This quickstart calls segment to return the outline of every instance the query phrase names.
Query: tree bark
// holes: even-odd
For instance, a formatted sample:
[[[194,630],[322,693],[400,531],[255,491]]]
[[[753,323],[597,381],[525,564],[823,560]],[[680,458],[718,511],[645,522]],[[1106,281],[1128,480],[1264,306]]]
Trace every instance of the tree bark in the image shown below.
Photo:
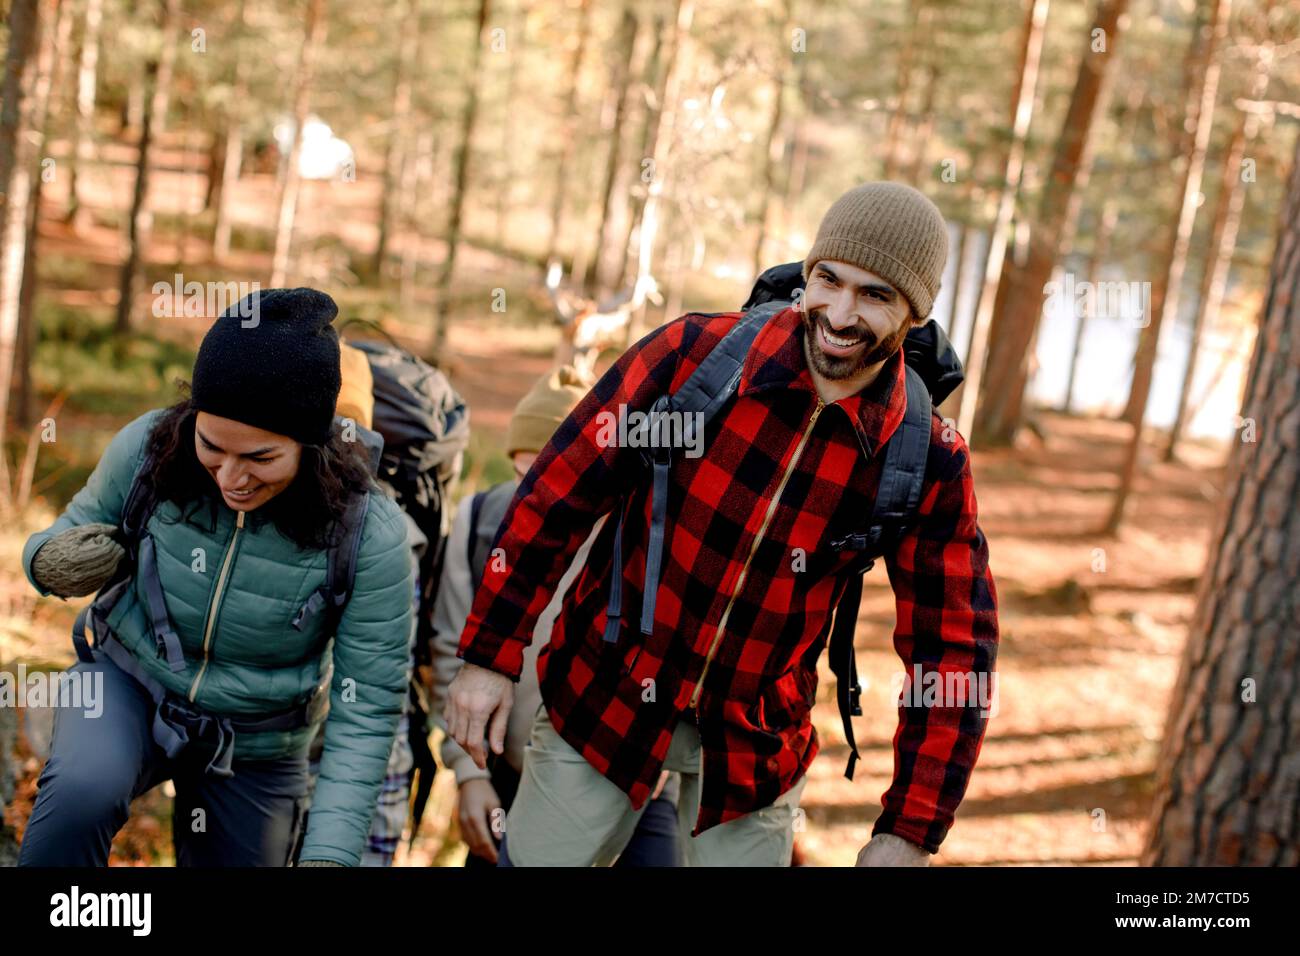
[[[600,202],[600,222],[596,234],[596,251],[589,261],[589,267],[583,283],[586,294],[593,297],[603,285],[605,253],[609,246],[609,233],[613,216],[613,190],[621,168],[623,140],[631,88],[632,66],[640,24],[632,0],[625,0],[611,68],[610,86],[614,97],[614,117],[607,138],[610,144],[604,176]]]
[[[1188,406],[1205,324],[1217,315],[1223,299],[1233,252],[1235,248],[1244,202],[1241,173],[1241,166],[1245,151],[1257,134],[1260,118],[1259,113],[1249,112],[1240,115],[1225,155],[1208,252],[1209,260],[1204,270],[1191,335],[1188,358],[1183,371],[1176,414],[1164,455],[1165,461],[1173,461],[1188,415]],[[1261,52],[1251,93],[1252,100],[1262,97],[1266,91],[1272,57],[1270,45],[1264,44]]]
[[[372,256],[372,270],[376,278],[381,278],[388,249],[393,211],[395,186],[400,182],[405,157],[410,149],[409,136],[412,90],[412,74],[418,45],[420,25],[418,0],[407,0],[397,62],[389,130],[386,138],[376,246]]]
[[[906,106],[912,80],[913,64],[920,28],[921,14],[926,0],[908,0],[908,24],[903,44],[900,50],[896,73],[894,102],[886,129],[883,151],[883,180],[894,180],[901,165],[900,157],[902,134],[906,119]]]
[[[1295,411],[1300,403],[1300,148],[1298,144],[1280,221],[1279,235],[1242,410],[1245,425],[1229,456],[1229,472],[1207,568],[1200,585],[1197,608],[1172,698],[1157,772],[1156,793],[1142,864],[1154,866],[1295,866],[1300,863],[1300,787],[1295,756],[1300,750],[1300,696],[1297,692],[1295,582],[1300,569],[1300,415]]]
[[[206,208],[212,208],[214,212],[212,254],[214,261],[223,262],[229,258],[232,231],[231,204],[233,194],[241,174],[243,155],[243,110],[246,97],[244,57],[235,57],[231,69],[231,87],[230,102],[223,118],[225,128],[213,144],[213,162],[209,174],[209,194]],[[240,1],[232,26],[232,42],[239,43],[245,38],[246,2]]]
[[[287,281],[297,202],[301,186],[300,161],[305,123],[307,119],[313,68],[325,34],[324,0],[307,0],[306,20],[293,85],[293,130],[283,185],[280,191],[270,285],[273,289],[283,286]]]
[[[550,229],[545,259],[548,263],[555,258],[561,234],[568,188],[569,172],[577,136],[577,106],[579,82],[583,58],[590,31],[591,0],[580,0],[580,17],[576,43],[570,60],[560,137],[560,149],[557,161],[550,213]]]
[[[459,140],[453,164],[454,190],[451,197],[446,243],[446,250],[437,281],[432,324],[431,353],[435,361],[440,361],[444,349],[446,334],[446,314],[450,299],[450,289],[461,232],[463,211],[469,180],[468,176],[481,82],[483,36],[490,13],[490,0],[479,0],[474,39],[474,44],[466,87],[466,99],[461,119]]]
[[[647,184],[645,201],[641,208],[637,234],[636,277],[633,286],[633,299],[637,298],[645,282],[650,279],[660,214],[660,200],[666,181],[675,132],[681,77],[682,50],[688,38],[694,13],[694,0],[677,0],[674,20],[672,24],[672,45],[666,61],[661,108],[658,113],[650,171],[652,178]],[[627,345],[640,337],[644,306],[644,302],[631,315],[625,329]]]
[[[1174,321],[1193,227],[1207,148],[1211,131],[1220,70],[1218,48],[1226,34],[1232,0],[1207,0],[1211,5],[1209,21],[1201,50],[1199,82],[1193,87],[1188,111],[1194,118],[1195,132],[1190,156],[1183,169],[1179,191],[1180,207],[1176,226],[1170,235],[1164,262],[1163,277],[1152,287],[1148,322],[1139,335],[1129,402],[1133,431],[1121,470],[1119,485],[1102,533],[1115,534],[1123,523],[1125,513],[1137,476],[1143,428],[1162,328]]]
[[[97,71],[103,8],[103,0],[87,0],[77,73],[76,117],[72,155],[69,165],[69,202],[64,221],[75,230],[80,230],[86,223],[86,210],[82,193],[84,186],[83,177],[85,169],[95,158],[94,112],[96,96]]]
[[[647,63],[642,85],[644,106],[640,155],[636,172],[639,177],[643,174],[643,162],[653,157],[659,128],[659,116],[663,108],[664,94],[668,73],[662,60],[672,54],[672,37],[667,18],[656,15],[653,27],[653,48]],[[629,206],[629,215],[617,271],[612,284],[616,290],[624,287],[630,262],[634,238],[646,197],[633,193]],[[665,38],[669,45],[665,49]]]
[[[18,305],[15,403],[14,417],[19,427],[26,427],[31,418],[32,400],[31,362],[36,340],[35,295],[37,280],[37,254],[41,200],[45,177],[41,155],[49,138],[50,103],[58,101],[63,74],[57,65],[64,60],[71,34],[72,4],[66,0],[51,0],[45,4],[44,20],[48,23],[53,19],[54,29],[44,33],[40,40],[32,103],[31,129],[37,138],[36,153],[37,163],[33,166],[27,216],[21,288]]]
[[[3,105],[0,109],[0,192],[3,196],[0,242],[0,439],[5,430],[17,348],[19,308],[33,166],[39,149],[31,137],[37,68],[37,58],[43,10],[37,0],[11,0],[8,22],[8,44],[3,85]]]
[[[979,397],[977,440],[984,444],[1010,444],[1022,424],[1033,342],[1043,313],[1045,288],[1059,262],[1064,260],[1072,246],[1079,205],[1090,172],[1093,127],[1104,106],[1127,0],[1099,0],[1092,26],[1086,37],[1073,91],[1055,148],[1051,169],[1035,220],[1029,224],[1030,235],[1026,261],[1022,267],[1009,257],[1002,263],[985,373],[988,385]],[[1107,43],[1104,54],[1093,51],[1093,31],[1102,30]]]
[[[772,105],[764,145],[761,178],[762,185],[759,191],[759,207],[756,218],[758,228],[753,255],[753,272],[756,277],[764,270],[764,250],[770,205],[777,188],[776,174],[784,149],[781,133],[786,82],[785,77],[789,63],[782,45],[781,59],[776,64],[777,71],[772,84]],[[794,16],[792,0],[786,0],[781,31],[782,38],[788,37]]]
[[[1100,215],[1086,272],[1088,281],[1095,283],[1099,280],[1100,272],[1105,263],[1111,238],[1118,220],[1118,205],[1112,197],[1104,202]],[[1062,411],[1071,414],[1074,389],[1082,347],[1097,299],[1093,297],[1077,320]]]
[[[531,3],[526,0],[518,0],[515,5],[507,41],[509,50],[503,98],[504,107],[501,128],[501,151],[500,155],[502,174],[496,191],[495,214],[496,239],[498,247],[504,249],[507,243],[508,227],[513,204],[515,175],[514,130],[516,119],[513,108],[514,93],[518,86],[519,69],[523,51],[527,44],[527,24]]]
[[[1049,4],[1048,0],[1028,0],[1016,85],[1012,97],[1011,124],[1012,137],[1006,160],[995,221],[992,228],[981,290],[972,328],[966,363],[966,380],[960,389],[957,420],[958,432],[970,437],[976,404],[980,393],[988,338],[997,285],[1005,256],[1009,230],[1022,175],[1027,135],[1032,115]]]

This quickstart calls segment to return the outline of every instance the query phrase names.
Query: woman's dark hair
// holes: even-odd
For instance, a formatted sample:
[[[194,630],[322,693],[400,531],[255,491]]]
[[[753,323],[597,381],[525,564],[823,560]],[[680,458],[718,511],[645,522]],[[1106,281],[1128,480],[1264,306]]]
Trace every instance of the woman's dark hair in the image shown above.
[[[363,445],[355,441],[345,441],[336,429],[325,445],[302,445],[299,469],[289,486],[258,509],[286,537],[303,549],[324,549],[331,543],[350,497],[369,487],[371,479]],[[147,442],[150,465],[144,475],[158,501],[171,501],[179,507],[182,519],[191,523],[205,504],[211,509],[210,527],[215,528],[218,495],[213,478],[199,462],[195,450],[195,424],[197,412],[187,394],[185,398],[163,411],[155,422]],[[188,394],[188,384],[181,382],[181,388]]]

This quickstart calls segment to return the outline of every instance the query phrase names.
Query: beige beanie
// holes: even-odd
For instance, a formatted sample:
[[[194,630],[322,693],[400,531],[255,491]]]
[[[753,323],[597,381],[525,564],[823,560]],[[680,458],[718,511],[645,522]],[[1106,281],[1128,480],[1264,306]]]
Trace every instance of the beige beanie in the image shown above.
[[[874,273],[887,281],[907,297],[917,318],[927,319],[939,289],[948,251],[948,238],[944,219],[936,206],[915,188],[899,183],[882,181],[863,184],[848,191],[831,206],[821,222],[814,244],[804,263],[803,275],[806,282],[813,267],[821,260],[842,261]]]
[[[583,377],[572,365],[564,365],[553,370],[539,380],[517,405],[508,427],[506,442],[506,455],[512,455],[516,452],[540,452],[556,430],[586,394],[594,383]]]

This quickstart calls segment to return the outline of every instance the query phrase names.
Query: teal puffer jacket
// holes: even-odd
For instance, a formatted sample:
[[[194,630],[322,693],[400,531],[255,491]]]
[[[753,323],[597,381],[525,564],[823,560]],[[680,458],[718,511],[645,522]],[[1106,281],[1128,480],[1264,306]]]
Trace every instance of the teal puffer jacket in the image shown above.
[[[180,509],[171,502],[160,502],[146,526],[155,543],[158,569],[167,607],[184,652],[185,668],[174,673],[157,653],[149,626],[145,595],[137,580],[125,591],[106,623],[152,678],[212,714],[248,717],[286,710],[308,697],[333,661],[333,672],[323,754],[301,858],[358,865],[388,760],[408,680],[415,572],[404,516],[392,499],[373,489],[361,537],[354,590],[332,642],[324,629],[324,614],[313,615],[299,632],[290,625],[295,613],[326,577],[326,551],[301,549],[258,512],[239,513],[220,502],[212,528],[212,510],[205,505],[187,522],[176,522]],[[117,524],[153,422],[161,409],[135,419],[115,436],[88,481],[53,525],[28,539],[22,558],[28,578],[43,596],[49,593],[32,577],[31,560],[45,540],[71,527],[97,522]],[[299,730],[236,735],[234,758],[267,759],[305,753],[320,723]]]

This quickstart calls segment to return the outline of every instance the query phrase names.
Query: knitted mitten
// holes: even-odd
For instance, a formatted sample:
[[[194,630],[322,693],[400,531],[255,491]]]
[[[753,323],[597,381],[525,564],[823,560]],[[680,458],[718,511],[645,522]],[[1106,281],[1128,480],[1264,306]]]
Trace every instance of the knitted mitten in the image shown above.
[[[47,590],[61,597],[80,597],[93,594],[110,579],[126,552],[114,536],[118,533],[115,525],[104,523],[90,523],[65,530],[46,541],[36,552],[31,565],[33,577]]]
[[[342,867],[343,865],[332,861],[314,860],[305,860],[297,863],[297,867]]]

